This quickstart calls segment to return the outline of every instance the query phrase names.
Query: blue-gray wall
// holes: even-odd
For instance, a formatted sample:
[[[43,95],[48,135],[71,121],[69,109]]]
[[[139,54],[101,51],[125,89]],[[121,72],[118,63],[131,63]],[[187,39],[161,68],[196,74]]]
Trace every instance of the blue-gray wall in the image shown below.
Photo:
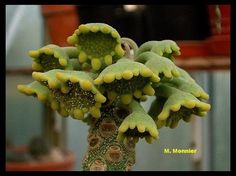
[[[6,8],[6,51],[6,69],[23,68],[27,67],[30,68],[32,61],[28,56],[28,50],[33,49],[37,49],[42,45],[43,33],[42,18],[40,14],[39,6],[31,5],[22,6],[18,5],[7,5]],[[32,82],[32,78],[31,75],[27,76],[17,75],[14,76],[10,75],[6,75],[6,136],[18,144],[26,144],[30,138],[34,135],[41,135],[41,127],[42,105],[32,97],[28,97],[24,95],[19,93],[16,89],[17,84],[24,84]]]

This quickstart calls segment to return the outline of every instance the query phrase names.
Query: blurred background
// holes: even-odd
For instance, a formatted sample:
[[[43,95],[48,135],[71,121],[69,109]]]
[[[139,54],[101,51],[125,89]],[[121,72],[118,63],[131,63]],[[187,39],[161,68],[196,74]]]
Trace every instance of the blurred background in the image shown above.
[[[182,123],[174,130],[164,128],[160,130],[160,139],[151,145],[142,140],[136,145],[136,164],[132,170],[139,171],[191,171],[195,170],[210,171],[230,171],[230,5],[122,5],[78,6],[72,5],[6,5],[6,136],[7,144],[22,145],[27,145],[33,136],[43,136],[51,141],[55,146],[68,149],[75,155],[74,165],[70,169],[77,171],[81,171],[81,161],[87,149],[87,143],[88,125],[70,118],[64,119],[57,114],[52,112],[33,97],[26,96],[18,92],[16,88],[17,84],[24,84],[32,82],[31,60],[28,55],[28,50],[37,49],[47,44],[52,43],[62,46],[67,46],[66,39],[80,24],[92,22],[103,22],[115,27],[122,37],[132,38],[139,45],[149,40],[159,40],[170,39],[176,41],[180,47],[182,55],[176,59],[176,64],[180,67],[186,69],[210,95],[211,110],[205,118],[196,117],[190,124]],[[163,153],[163,148],[188,148],[190,147],[198,148],[199,153],[192,155],[168,155]],[[152,101],[151,97],[147,102],[143,103],[146,110]]]

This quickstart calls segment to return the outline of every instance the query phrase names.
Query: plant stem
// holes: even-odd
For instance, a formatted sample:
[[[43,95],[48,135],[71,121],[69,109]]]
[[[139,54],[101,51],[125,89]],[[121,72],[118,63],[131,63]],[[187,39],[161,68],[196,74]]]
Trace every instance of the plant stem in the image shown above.
[[[87,151],[82,162],[82,167],[84,171],[130,171],[132,166],[135,164],[135,143],[133,138],[128,139],[123,142],[118,142],[117,139],[118,129],[123,119],[122,112],[116,113],[121,115],[115,115],[113,112],[111,117],[111,113],[105,112],[107,113],[102,113],[102,117],[97,120],[90,117],[92,120],[89,131],[88,140],[89,143]],[[114,111],[114,107],[112,111]]]
[[[136,42],[133,41],[133,40],[129,38],[123,37],[122,39],[121,37],[122,42],[127,43],[130,47],[132,51],[133,49],[134,55],[135,57],[136,55],[138,50],[138,46],[137,46]]]

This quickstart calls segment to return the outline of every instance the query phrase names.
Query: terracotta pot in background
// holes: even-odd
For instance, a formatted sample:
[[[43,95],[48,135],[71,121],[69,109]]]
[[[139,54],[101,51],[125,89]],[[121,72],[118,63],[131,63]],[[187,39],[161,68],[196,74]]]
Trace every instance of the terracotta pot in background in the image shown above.
[[[219,8],[221,16],[221,30],[218,34],[216,24],[217,19],[216,10],[216,5],[209,5],[208,8],[209,15],[209,19],[211,30],[211,37],[208,38],[207,43],[209,50],[210,51],[212,55],[220,55],[229,56],[230,54],[230,19],[231,21],[230,14],[231,6],[229,5],[219,5]]]
[[[75,155],[73,152],[69,151],[64,161],[62,162],[40,162],[42,163],[34,162],[6,162],[6,171],[72,171],[74,167],[76,160]],[[14,148],[14,151],[21,153],[23,153],[27,151],[27,147],[25,146],[18,146]]]
[[[68,36],[72,35],[75,29],[77,29],[79,25],[79,19],[78,14],[76,10],[76,6],[74,5],[41,5],[43,17],[44,17],[45,25],[47,26],[51,42],[57,45],[62,46],[68,46],[68,44],[66,41]]]
[[[230,19],[231,21],[230,14],[230,10],[231,6],[229,5],[219,5],[219,7],[221,15],[221,31],[218,33],[216,29],[216,22],[217,18],[216,11],[216,5],[208,5],[208,13],[210,26],[211,36],[210,36],[204,40],[196,41],[179,41],[177,42],[181,49],[181,54],[180,58],[185,59],[187,59],[191,57],[207,57],[222,56],[229,57],[230,55]]]

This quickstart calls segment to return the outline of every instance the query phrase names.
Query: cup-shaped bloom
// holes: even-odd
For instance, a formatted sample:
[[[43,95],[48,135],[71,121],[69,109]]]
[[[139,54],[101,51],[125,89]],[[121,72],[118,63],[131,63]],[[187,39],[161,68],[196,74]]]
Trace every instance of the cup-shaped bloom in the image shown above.
[[[121,124],[118,130],[118,134],[117,139],[121,141],[122,141],[126,138],[134,138],[135,141],[138,142],[138,139],[141,138],[145,137],[145,138],[148,143],[152,143],[155,139],[157,139],[159,134],[155,123],[153,119],[146,113],[142,107],[138,102],[134,100],[129,104],[129,108],[131,112],[124,120]]]
[[[149,41],[141,45],[138,50],[137,55],[139,55],[143,53],[148,51],[153,52],[159,55],[160,56],[166,57],[172,60],[175,58],[172,56],[177,56],[181,54],[180,51],[180,49],[176,43],[177,42],[175,42],[171,40],[163,40],[161,41]]]
[[[171,128],[175,128],[178,124],[179,120],[184,119],[182,120],[187,121],[187,122],[191,120],[191,115],[194,114],[200,116],[205,116],[207,112],[211,108],[210,104],[201,101],[193,95],[187,92],[185,92],[170,86],[162,84],[161,84],[155,88],[156,94],[157,96],[161,96],[162,98],[166,99],[164,103],[163,102],[159,102],[159,106],[163,106],[161,112],[156,115],[158,116],[154,117],[154,118],[158,126],[160,127],[164,125],[169,127]]]
[[[25,95],[37,97],[39,101],[43,102],[44,103],[48,106],[49,106],[54,110],[58,111],[58,112],[61,116],[66,117],[69,115],[65,110],[66,109],[60,108],[59,102],[54,98],[54,97],[49,87],[44,84],[42,84],[42,82],[35,81],[29,84],[25,85],[23,85],[21,84],[17,86],[17,88],[20,92],[25,94]]]
[[[195,82],[190,82],[182,77],[177,77],[179,78],[174,78],[170,80],[167,81],[168,83],[182,91],[190,93],[196,97],[200,99],[205,99],[206,101],[209,97],[209,95]]]
[[[69,59],[78,57],[78,49],[75,47],[60,47],[56,45],[52,44],[49,44],[37,50],[30,50],[29,52],[29,56],[33,58],[32,67],[33,70],[38,71],[48,71],[54,69],[72,69],[71,65],[69,63]]]
[[[174,77],[179,77],[180,75],[180,73],[177,66],[170,60],[168,58],[160,56],[152,52],[144,52],[137,57],[137,61],[144,62],[146,66],[150,69],[157,75],[162,78],[163,76],[168,79],[170,79]]]
[[[100,70],[103,66],[104,65],[110,65],[114,62],[114,58],[116,60],[120,58],[124,55],[124,50],[122,49],[121,42],[121,38],[118,32],[112,27],[106,24],[100,23],[90,23],[86,24],[81,24],[77,30],[75,30],[74,34],[67,39],[68,43],[75,45],[78,48],[79,52],[79,58],[80,63],[83,63],[89,60],[91,65],[94,70]]]
[[[154,74],[151,70],[141,63],[136,62],[125,58],[121,59],[117,62],[105,68],[94,81],[96,85],[101,85],[108,93],[108,97],[110,100],[114,100],[118,94],[121,98],[122,103],[127,104],[129,104],[132,100],[134,95],[137,99],[139,99],[144,95],[148,95],[152,96],[155,92],[153,88],[152,87],[152,82],[159,82],[160,78]]]
[[[93,83],[93,74],[85,72],[79,71],[71,71],[67,70],[67,71],[55,69],[44,73],[34,72],[33,74],[33,78],[49,87],[54,99],[58,102],[58,109],[63,109],[66,113],[74,118],[79,119],[83,119],[85,113],[89,112],[93,117],[98,118],[101,116],[100,108],[102,103],[103,103],[107,100],[98,90]]]

